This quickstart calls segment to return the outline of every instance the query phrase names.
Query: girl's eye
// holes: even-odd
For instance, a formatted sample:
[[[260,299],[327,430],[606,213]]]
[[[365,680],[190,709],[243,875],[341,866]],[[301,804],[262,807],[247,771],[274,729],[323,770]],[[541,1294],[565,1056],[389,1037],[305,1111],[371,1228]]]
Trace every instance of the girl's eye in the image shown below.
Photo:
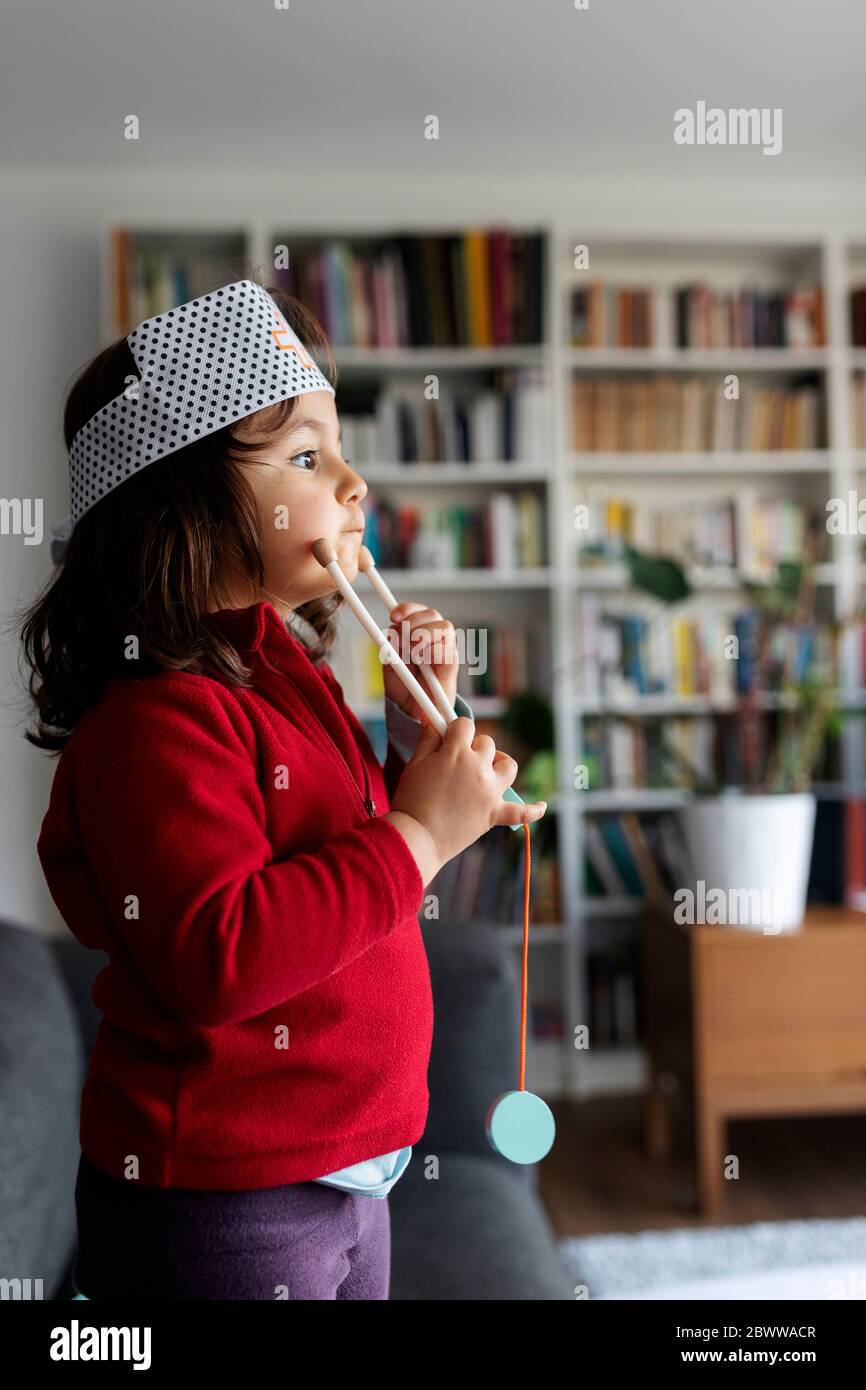
[[[306,450],[290,458],[290,463],[296,463],[300,460],[313,459],[312,468],[315,468],[318,455],[318,451],[314,450]],[[345,464],[351,464],[351,459],[344,459]],[[299,466],[304,467],[306,466],[303,462]]]

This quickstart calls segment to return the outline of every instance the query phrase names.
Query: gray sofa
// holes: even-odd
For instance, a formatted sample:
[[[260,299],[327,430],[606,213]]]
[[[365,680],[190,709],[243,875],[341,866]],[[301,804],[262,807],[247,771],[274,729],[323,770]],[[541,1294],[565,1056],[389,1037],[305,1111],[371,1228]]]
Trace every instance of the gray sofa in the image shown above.
[[[544,1209],[536,1194],[536,1169],[513,1165],[492,1151],[483,1129],[489,1101],[516,1085],[520,989],[515,959],[490,927],[430,924],[423,927],[433,982],[435,1020],[429,1079],[431,1100],[428,1125],[408,1168],[390,1195],[392,1238],[391,1300],[556,1300],[573,1298],[573,1283],[561,1259]],[[75,1245],[74,1184],[79,1155],[78,1116],[80,1092],[99,1017],[90,997],[91,982],[106,961],[102,953],[85,950],[68,934],[53,939],[8,923],[0,923],[0,1278],[42,1280],[41,1297],[67,1300],[75,1293],[70,1277]],[[427,1177],[430,1155],[438,1159],[438,1178]]]

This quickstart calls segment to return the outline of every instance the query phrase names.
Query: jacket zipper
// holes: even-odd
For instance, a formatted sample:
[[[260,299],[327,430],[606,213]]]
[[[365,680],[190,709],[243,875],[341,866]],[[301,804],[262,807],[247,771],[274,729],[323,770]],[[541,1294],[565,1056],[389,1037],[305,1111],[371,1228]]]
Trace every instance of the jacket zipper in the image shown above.
[[[303,694],[295,686],[295,690],[319,727],[334,749],[344,766],[354,788],[358,793],[367,812],[370,817],[376,817],[376,803],[369,794],[370,789],[366,766],[364,768],[365,788],[362,790],[345,757],[333,738]],[[258,654],[266,666],[277,675],[282,674],[270,664],[260,649]]]
[[[360,795],[365,808],[371,817],[376,817],[376,803],[369,794],[369,783],[365,766],[364,770],[365,786],[363,792],[342,752],[305,697],[301,695],[302,700],[342,761],[351,780],[353,785]]]

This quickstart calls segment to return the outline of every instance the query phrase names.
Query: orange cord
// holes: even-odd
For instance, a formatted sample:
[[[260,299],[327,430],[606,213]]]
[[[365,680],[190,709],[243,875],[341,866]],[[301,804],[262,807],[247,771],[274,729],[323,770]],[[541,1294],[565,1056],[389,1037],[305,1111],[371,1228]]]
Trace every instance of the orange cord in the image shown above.
[[[528,822],[524,822],[525,842],[524,869],[523,943],[522,983],[521,990],[521,1026],[519,1076],[519,1090],[525,1090],[526,1030],[528,968],[528,939],[531,854],[530,847],[530,827]]]

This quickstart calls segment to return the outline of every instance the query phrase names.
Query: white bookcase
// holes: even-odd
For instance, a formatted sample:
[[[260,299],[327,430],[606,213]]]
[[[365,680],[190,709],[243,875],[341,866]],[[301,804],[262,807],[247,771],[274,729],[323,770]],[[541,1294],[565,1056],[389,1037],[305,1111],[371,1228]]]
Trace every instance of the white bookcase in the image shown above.
[[[397,596],[425,596],[456,622],[523,616],[547,628],[553,660],[544,680],[553,704],[560,788],[547,814],[555,814],[563,921],[530,928],[530,990],[543,981],[559,995],[564,1021],[563,1041],[528,1040],[528,1084],[552,1099],[639,1088],[643,1079],[644,1055],[634,1047],[574,1049],[574,1029],[588,1020],[586,964],[591,935],[618,930],[641,910],[640,898],[589,899],[582,889],[585,819],[600,812],[674,807],[688,802],[684,791],[574,789],[574,769],[581,760],[582,722],[596,708],[575,690],[580,594],[592,588],[626,600],[624,569],[615,565],[591,569],[576,565],[575,490],[595,481],[623,494],[698,498],[723,491],[745,507],[756,486],[767,494],[825,501],[866,483],[866,451],[852,448],[849,402],[852,373],[866,370],[866,350],[849,346],[848,291],[866,280],[866,233],[815,227],[807,233],[742,229],[730,234],[711,227],[639,230],[553,222],[516,229],[544,232],[544,341],[537,348],[472,348],[334,349],[342,381],[357,375],[479,371],[501,366],[542,367],[550,390],[551,449],[544,464],[403,465],[387,459],[362,471],[371,488],[417,489],[449,498],[506,482],[536,484],[546,496],[548,566],[538,569],[385,572]],[[812,369],[824,380],[826,448],[759,453],[573,453],[571,447],[571,381],[579,373],[601,371],[608,375],[637,370],[723,375],[733,372],[771,380]],[[579,243],[590,247],[590,278],[663,289],[701,279],[717,289],[809,283],[823,287],[827,346],[815,349],[679,349],[664,340],[649,348],[574,349],[568,342],[569,293],[582,273],[573,269],[573,248]],[[165,246],[178,241],[212,247],[216,257],[243,249],[251,272],[269,274],[275,245],[285,241],[289,227],[297,238],[454,232],[456,221],[394,226],[362,221],[300,225],[291,221],[208,222],[178,213],[172,223],[125,224],[135,235]],[[849,612],[859,595],[862,573],[857,536],[833,536],[831,556],[818,575],[835,613]],[[707,700],[648,695],[627,708],[656,717],[707,713]],[[853,720],[844,738],[848,789],[862,791],[864,768],[862,727]],[[852,707],[863,704],[857,645],[852,636],[844,651],[841,692]],[[707,570],[691,575],[701,602],[711,602],[715,591],[734,597],[729,574]],[[103,319],[105,341],[113,336],[109,226],[104,236]],[[522,926],[503,924],[504,935],[520,949]],[[497,713],[498,701],[478,699],[477,715]]]

